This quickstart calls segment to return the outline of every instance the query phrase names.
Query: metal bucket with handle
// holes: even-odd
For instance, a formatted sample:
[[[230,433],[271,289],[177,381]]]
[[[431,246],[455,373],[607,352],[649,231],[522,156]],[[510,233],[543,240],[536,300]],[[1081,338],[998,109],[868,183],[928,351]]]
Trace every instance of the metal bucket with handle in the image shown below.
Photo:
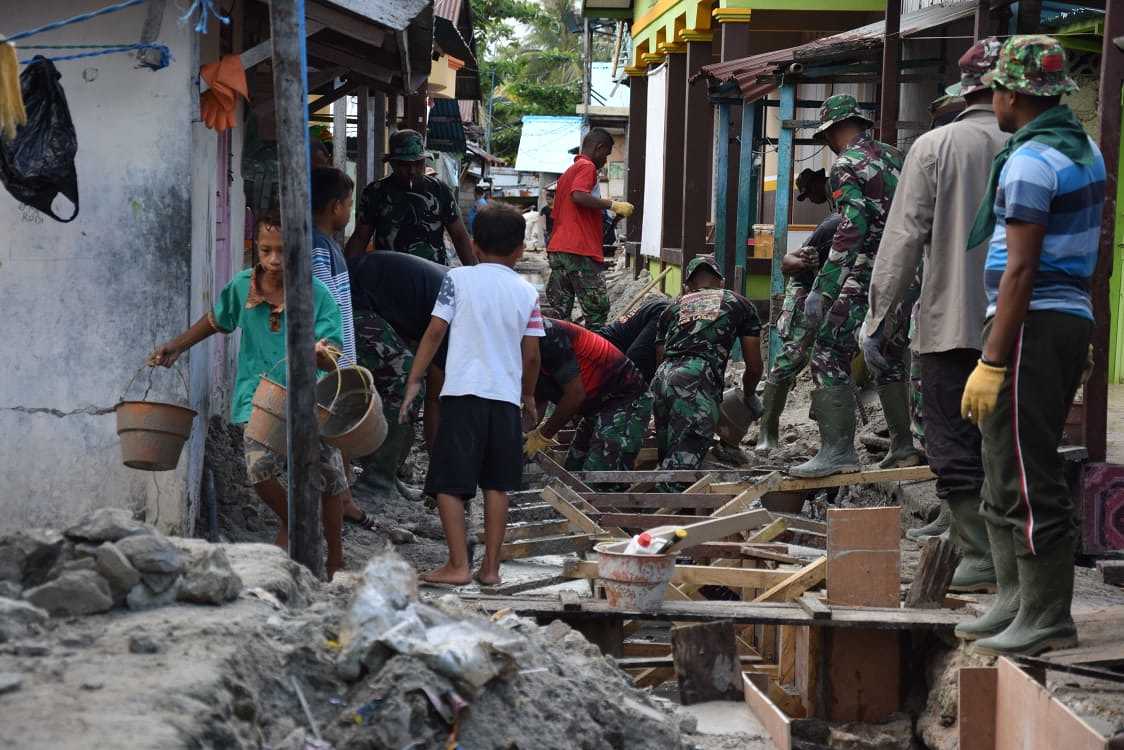
[[[176,469],[184,445],[191,432],[193,421],[197,413],[186,406],[163,402],[146,400],[152,385],[153,366],[144,365],[138,370],[123,391],[121,399],[115,406],[116,428],[120,441],[123,463],[130,468],[147,471],[167,471]],[[126,400],[125,396],[145,367],[149,367],[148,384],[140,400]],[[184,388],[185,398],[190,399],[190,391],[182,370],[176,369]]]

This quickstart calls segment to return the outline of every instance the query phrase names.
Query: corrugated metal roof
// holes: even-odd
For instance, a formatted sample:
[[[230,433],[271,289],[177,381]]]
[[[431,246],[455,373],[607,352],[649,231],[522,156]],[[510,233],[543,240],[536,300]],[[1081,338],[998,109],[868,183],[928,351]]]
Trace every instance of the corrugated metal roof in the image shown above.
[[[794,62],[821,62],[851,58],[881,47],[885,26],[883,20],[790,48],[705,66],[691,78],[692,82],[705,77],[715,84],[735,82],[744,98],[748,100],[756,99],[779,87],[778,77]],[[974,15],[978,3],[973,0],[929,7],[903,15],[900,24],[900,36],[906,37]]]
[[[463,0],[434,0],[434,15],[450,20],[455,24],[459,17]]]
[[[320,0],[321,4],[337,7],[397,31],[404,30],[431,4],[431,0]]]

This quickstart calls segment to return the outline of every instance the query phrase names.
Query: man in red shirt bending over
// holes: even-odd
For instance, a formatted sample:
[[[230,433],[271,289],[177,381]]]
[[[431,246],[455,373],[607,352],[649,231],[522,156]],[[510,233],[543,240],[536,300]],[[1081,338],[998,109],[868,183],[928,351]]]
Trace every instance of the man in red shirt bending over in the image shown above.
[[[558,181],[553,211],[554,229],[548,245],[548,255],[551,271],[546,289],[547,304],[553,316],[567,321],[571,316],[575,298],[580,302],[587,326],[596,327],[606,324],[610,306],[601,267],[603,260],[603,211],[610,210],[622,217],[630,216],[634,209],[633,204],[598,197],[598,170],[603,167],[613,147],[613,137],[602,128],[592,128],[583,139],[581,150],[571,165]]]

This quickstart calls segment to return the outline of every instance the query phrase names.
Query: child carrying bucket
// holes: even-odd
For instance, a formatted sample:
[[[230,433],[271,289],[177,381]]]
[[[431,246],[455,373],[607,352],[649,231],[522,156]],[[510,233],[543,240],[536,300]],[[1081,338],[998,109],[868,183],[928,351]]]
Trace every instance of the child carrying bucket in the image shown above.
[[[217,332],[229,334],[239,327],[242,332],[231,412],[232,423],[243,424],[250,420],[253,396],[264,373],[283,386],[287,375],[286,368],[277,364],[286,358],[285,301],[283,273],[283,245],[279,215],[271,212],[258,219],[256,229],[259,264],[254,268],[241,271],[224,288],[212,309],[182,334],[161,345],[150,355],[149,364],[170,367],[183,352]],[[287,457],[246,435],[244,439],[244,452],[248,476],[259,496],[278,516],[281,523],[274,544],[286,550],[288,546],[287,511]],[[348,485],[340,450],[321,442],[320,455],[323,527],[327,545],[327,574],[329,578],[343,566],[342,543],[342,513]],[[343,340],[340,310],[327,287],[319,279],[313,279],[314,328],[317,365],[323,370],[335,369],[331,348],[340,349]]]

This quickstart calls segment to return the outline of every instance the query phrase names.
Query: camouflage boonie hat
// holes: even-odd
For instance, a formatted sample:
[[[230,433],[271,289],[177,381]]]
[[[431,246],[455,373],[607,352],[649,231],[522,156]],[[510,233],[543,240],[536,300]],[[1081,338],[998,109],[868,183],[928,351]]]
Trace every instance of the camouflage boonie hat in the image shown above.
[[[687,264],[684,273],[684,281],[688,281],[696,270],[704,266],[709,267],[719,278],[725,278],[714,255],[705,254],[707,255],[698,255],[691,259]]]
[[[1001,49],[996,68],[983,77],[983,82],[993,88],[998,87],[1025,95],[1045,97],[1071,93],[1078,89],[1076,82],[1068,76],[1065,50],[1055,38],[1044,35],[1023,35],[1010,38]]]
[[[856,119],[862,121],[868,127],[873,126],[874,122],[860,110],[858,103],[855,97],[849,94],[838,94],[830,97],[822,103],[819,115],[822,124],[814,131],[813,138],[822,139],[822,134],[835,125],[850,119]]]
[[[958,64],[961,74],[960,81],[951,85],[945,89],[946,95],[952,97],[968,95],[989,88],[988,84],[983,82],[983,77],[995,67],[1002,44],[997,37],[992,36],[978,41],[959,58]]]
[[[384,161],[396,161],[411,162],[424,160],[427,156],[422,135],[411,128],[397,131],[390,135],[388,145],[388,152],[384,157]]]

